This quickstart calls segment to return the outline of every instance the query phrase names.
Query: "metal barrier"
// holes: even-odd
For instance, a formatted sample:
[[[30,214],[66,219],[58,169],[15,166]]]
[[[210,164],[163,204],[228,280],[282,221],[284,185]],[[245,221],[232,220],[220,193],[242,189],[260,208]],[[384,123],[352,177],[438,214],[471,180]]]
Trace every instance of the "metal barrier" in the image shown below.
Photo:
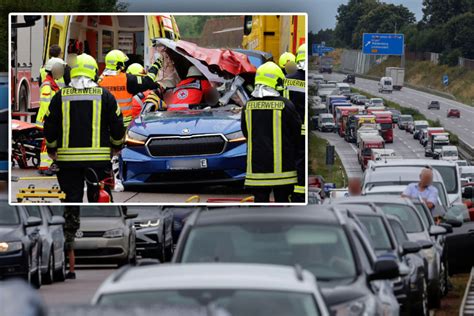
[[[463,299],[460,308],[459,312],[459,316],[470,316],[474,315],[474,285],[473,281],[474,277],[474,267],[473,267],[468,281]]]

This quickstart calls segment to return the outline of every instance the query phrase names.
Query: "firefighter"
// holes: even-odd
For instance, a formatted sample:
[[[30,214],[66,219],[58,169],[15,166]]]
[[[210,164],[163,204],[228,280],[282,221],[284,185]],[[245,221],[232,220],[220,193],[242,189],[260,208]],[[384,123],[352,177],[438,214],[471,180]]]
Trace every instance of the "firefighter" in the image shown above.
[[[284,96],[293,102],[298,112],[303,123],[301,127],[301,137],[300,142],[301,144],[299,148],[304,151],[306,140],[306,125],[307,119],[305,115],[306,103],[305,88],[306,84],[305,80],[306,72],[305,70],[306,66],[306,45],[304,44],[298,48],[295,61],[296,61],[297,70],[292,74],[287,75],[285,81],[285,89]],[[303,159],[299,161],[296,161],[298,174],[298,182],[295,188],[294,193],[292,196],[292,201],[297,202],[304,202],[305,198],[306,165],[305,155],[302,155]]]
[[[99,190],[97,183],[104,184],[104,188],[112,202],[112,197],[109,185],[111,178],[111,154],[116,155],[121,151],[125,131],[121,111],[114,97],[108,90],[98,86],[98,64],[92,56],[85,54],[77,56],[76,63],[71,70],[71,82],[69,87],[62,89],[53,97],[45,117],[44,131],[48,153],[51,159],[55,161],[59,168],[57,174],[59,185],[66,195],[66,202],[78,203],[83,202],[84,182],[87,181],[87,194],[89,202],[104,201],[98,196],[104,194],[104,190]]]
[[[158,71],[162,68],[163,60],[162,56],[160,55],[145,76],[138,76],[125,73],[125,63],[129,60],[126,54],[119,50],[111,50],[105,57],[106,68],[100,77],[99,82],[100,86],[110,91],[114,96],[121,109],[123,116],[124,126],[128,126],[132,120],[132,99],[134,95],[147,90],[159,88],[159,86],[155,81]]]
[[[48,110],[51,101],[53,97],[60,89],[58,81],[63,78],[65,63],[61,58],[51,57],[44,66],[45,76],[40,88],[40,107],[36,119],[36,124],[37,128],[43,130],[44,118]],[[52,161],[48,156],[46,148],[46,142],[43,138],[43,142],[41,147],[39,173],[50,176],[54,173],[50,168]]]
[[[66,67],[65,70],[64,75],[56,80],[57,85],[61,88],[66,87],[70,80],[69,75],[69,71],[70,71],[69,67]],[[61,47],[58,45],[54,44],[49,47],[49,57],[51,58],[55,57],[56,58],[61,58],[62,52]],[[46,64],[44,67],[40,68],[40,78],[39,85],[41,86],[47,75],[46,66]]]
[[[272,191],[276,202],[289,202],[289,198],[292,193],[297,182],[297,174],[295,162],[302,158],[298,156],[302,151],[298,148],[300,141],[301,120],[292,102],[280,95],[284,88],[284,74],[280,67],[272,62],[268,62],[258,67],[255,79],[255,88],[252,94],[252,98],[247,102],[242,111],[241,125],[242,131],[247,140],[247,169],[245,181],[245,186],[254,194],[255,202],[268,202]]]
[[[140,92],[133,96],[132,99],[132,119],[136,118],[140,113],[144,105],[144,102],[146,98],[150,93],[153,90],[145,90],[147,91]],[[136,76],[146,76],[146,73],[145,69],[141,64],[137,63],[133,63],[127,67],[126,73],[129,74]]]
[[[291,74],[295,72],[296,70],[295,55],[289,52],[285,52],[280,56],[279,61],[279,65],[282,69],[285,75]]]

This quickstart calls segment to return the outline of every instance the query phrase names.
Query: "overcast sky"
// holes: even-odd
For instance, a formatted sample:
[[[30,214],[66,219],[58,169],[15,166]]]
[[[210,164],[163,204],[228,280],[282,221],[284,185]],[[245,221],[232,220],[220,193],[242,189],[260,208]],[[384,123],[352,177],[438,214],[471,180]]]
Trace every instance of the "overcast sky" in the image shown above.
[[[336,22],[335,17],[337,13],[337,9],[340,4],[347,3],[349,0],[230,0],[219,1],[213,0],[121,0],[129,4],[128,11],[151,12],[240,12],[308,12],[309,18],[308,22],[310,31],[316,32],[322,28],[333,28]],[[416,16],[418,20],[422,18],[422,0],[383,0],[388,3],[402,4],[408,7]]]

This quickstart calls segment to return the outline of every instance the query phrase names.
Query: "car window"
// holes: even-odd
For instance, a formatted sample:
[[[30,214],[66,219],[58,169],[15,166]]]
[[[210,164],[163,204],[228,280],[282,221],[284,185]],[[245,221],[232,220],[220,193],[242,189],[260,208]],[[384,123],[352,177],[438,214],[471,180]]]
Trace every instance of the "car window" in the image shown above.
[[[103,206],[81,206],[80,211],[80,216],[83,217],[120,217],[122,214],[119,208],[120,207],[112,206],[105,207]]]
[[[321,281],[327,281],[335,279],[355,278],[355,265],[347,238],[342,228],[334,225],[310,224],[266,223],[238,223],[240,224],[218,225],[196,227],[192,229],[186,242],[182,257],[182,262],[225,262],[248,263],[265,263],[287,265],[293,265],[298,264],[312,272]]]
[[[422,219],[425,226],[426,227],[430,227],[432,224],[429,218],[428,219],[428,214],[427,214],[423,204],[419,203],[414,203],[415,206],[418,212],[418,213]]]
[[[195,289],[177,290],[173,289],[167,290],[135,291],[117,293],[113,293],[102,295],[99,302],[100,305],[129,305],[132,301],[134,305],[143,306],[148,306],[154,304],[161,304],[167,306],[174,306],[186,308],[191,308],[208,307],[213,309],[218,308],[225,312],[217,314],[237,316],[264,315],[282,316],[287,315],[316,316],[320,314],[313,296],[309,293],[300,293],[285,291],[255,290],[239,289],[235,290],[231,289],[206,289],[199,288]]]
[[[375,250],[389,250],[393,249],[388,232],[382,219],[380,216],[358,215],[358,217],[362,223],[365,227],[370,237]]]
[[[358,256],[363,268],[366,273],[371,273],[372,262],[371,257],[363,243],[360,235],[355,231],[354,232],[354,236],[353,240]]]
[[[380,203],[379,205],[386,214],[396,216],[401,222],[403,226],[408,233],[415,233],[423,231],[423,225],[418,215],[417,217],[416,211],[407,205],[396,204],[386,203]]]
[[[16,225],[20,224],[20,218],[18,212],[18,210],[14,207],[7,204],[2,203],[2,207],[0,213],[0,225]]]
[[[457,194],[458,190],[458,180],[456,168],[455,166],[436,166],[436,165],[432,167],[437,170],[440,174],[443,179],[444,184],[449,195],[450,194]]]
[[[392,219],[389,219],[389,222],[396,238],[399,244],[401,244],[406,241],[408,241],[408,236],[407,236],[405,231],[401,224],[397,221]]]
[[[42,219],[40,207],[38,206],[27,206],[26,208],[25,206],[28,216],[29,216],[38,217],[36,218]]]

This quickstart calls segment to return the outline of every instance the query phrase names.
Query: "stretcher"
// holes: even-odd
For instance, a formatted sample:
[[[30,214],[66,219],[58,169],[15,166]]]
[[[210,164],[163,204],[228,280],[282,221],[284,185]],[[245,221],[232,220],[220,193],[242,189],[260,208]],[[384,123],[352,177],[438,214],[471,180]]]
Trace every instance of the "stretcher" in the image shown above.
[[[66,195],[60,188],[58,184],[54,184],[49,188],[41,188],[37,187],[33,184],[29,184],[26,188],[20,188],[16,195],[17,203],[48,203],[52,199],[57,199],[61,202],[65,201]],[[12,177],[12,182],[26,181],[43,180],[57,180],[57,176],[51,176],[49,177]]]
[[[40,162],[41,144],[42,146],[43,136],[42,131],[34,124],[18,120],[11,120],[12,132],[12,157],[11,157],[13,166],[16,163],[21,169],[32,168],[38,168]]]
[[[254,201],[254,197],[252,196],[247,196],[249,197],[241,198],[210,198],[206,200],[206,203],[253,203]],[[195,196],[192,196],[186,200],[186,203],[200,203],[202,198],[198,195],[193,195]]]

